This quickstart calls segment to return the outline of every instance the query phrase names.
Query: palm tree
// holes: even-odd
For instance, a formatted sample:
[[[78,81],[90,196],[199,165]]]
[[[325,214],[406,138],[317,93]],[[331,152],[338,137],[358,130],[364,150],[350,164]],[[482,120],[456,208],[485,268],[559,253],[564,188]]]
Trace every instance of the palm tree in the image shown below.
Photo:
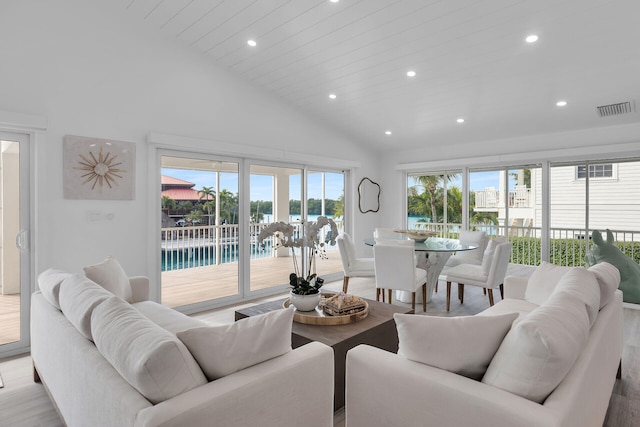
[[[209,201],[215,198],[215,191],[213,187],[203,186],[201,190],[198,191],[199,200],[205,199],[205,200]],[[213,205],[208,202],[204,204],[205,209],[206,208],[208,216],[208,225],[211,225],[211,208],[214,207],[215,209],[215,202],[214,200]]]
[[[182,212],[189,211],[191,211],[193,207],[193,203],[192,202],[187,200],[183,200],[183,201],[178,202],[176,209]]]
[[[428,201],[431,214],[431,222],[437,222],[438,218],[437,213],[437,194],[445,175],[425,175],[423,176],[414,177],[417,186],[423,187],[428,195]],[[446,174],[449,181],[456,178],[459,175],[455,173]],[[412,186],[409,190],[411,195],[411,188],[416,189]],[[417,195],[417,190],[413,193]],[[428,212],[422,212],[426,214]]]
[[[163,195],[161,199],[161,208],[169,210],[177,208],[176,207],[176,201],[168,196],[164,195]]]
[[[235,224],[237,211],[237,196],[225,189],[222,189],[219,194],[220,204],[220,212],[221,218],[226,218],[229,224]]]
[[[333,215],[334,219],[344,217],[344,192],[338,199],[335,203],[334,206]]]

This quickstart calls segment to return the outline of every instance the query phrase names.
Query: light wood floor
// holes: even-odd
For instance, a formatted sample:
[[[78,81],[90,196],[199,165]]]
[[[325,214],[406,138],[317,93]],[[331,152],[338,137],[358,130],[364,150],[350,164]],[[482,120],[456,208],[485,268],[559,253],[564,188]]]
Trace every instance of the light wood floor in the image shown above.
[[[41,385],[33,383],[32,376],[31,360],[29,356],[18,356],[0,360],[0,371],[5,383],[5,388],[0,390],[0,426],[30,427],[35,426],[57,427],[63,425]],[[604,427],[628,427],[640,425],[640,311],[628,308],[624,308],[624,334],[623,367],[622,378],[616,381],[610,402],[609,409]],[[482,294],[482,289],[467,286],[464,305],[459,305],[454,295],[450,312],[446,313],[444,291],[437,292],[427,307],[427,315],[454,316],[476,314],[488,307],[488,298]],[[238,306],[228,307],[197,314],[193,316],[212,323],[233,323],[234,311],[238,308],[269,300],[282,298],[283,294]],[[366,298],[375,299],[373,280],[355,278],[350,281],[349,292]],[[344,427],[344,410],[339,410],[334,417],[334,427]],[[325,285],[326,290],[341,290],[342,282],[333,282]],[[394,301],[395,305],[410,305]],[[417,314],[424,314],[418,307]]]

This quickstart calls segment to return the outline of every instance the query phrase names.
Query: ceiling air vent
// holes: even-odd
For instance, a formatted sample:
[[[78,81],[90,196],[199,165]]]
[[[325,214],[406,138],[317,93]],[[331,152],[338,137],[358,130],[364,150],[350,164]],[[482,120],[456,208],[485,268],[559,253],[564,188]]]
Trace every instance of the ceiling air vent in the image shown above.
[[[597,110],[600,117],[606,117],[624,114],[635,112],[635,101],[630,102],[625,102],[600,106],[597,107]]]

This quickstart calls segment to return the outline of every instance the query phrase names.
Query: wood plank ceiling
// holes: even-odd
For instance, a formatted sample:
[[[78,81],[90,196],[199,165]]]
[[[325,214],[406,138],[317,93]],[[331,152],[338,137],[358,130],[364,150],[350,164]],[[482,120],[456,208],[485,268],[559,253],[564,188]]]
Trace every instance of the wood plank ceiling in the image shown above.
[[[628,101],[637,102],[640,84],[640,57],[637,46],[640,39],[640,2],[636,0],[344,0],[333,2],[328,0],[119,0],[126,13],[148,24],[152,30],[171,36],[225,68],[374,149],[407,149],[435,144],[479,141],[639,122],[640,116],[636,109],[628,114],[604,118],[598,117],[595,106]],[[524,42],[530,33],[540,36],[536,43]],[[567,100],[566,107],[555,106],[558,100]],[[249,39],[256,41],[255,48],[247,45]],[[409,70],[415,71],[415,77],[406,76]]]

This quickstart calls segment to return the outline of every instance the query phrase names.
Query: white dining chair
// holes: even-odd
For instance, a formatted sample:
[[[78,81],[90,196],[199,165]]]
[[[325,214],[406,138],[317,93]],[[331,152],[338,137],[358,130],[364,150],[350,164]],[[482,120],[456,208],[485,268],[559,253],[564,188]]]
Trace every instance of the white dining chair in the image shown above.
[[[495,250],[490,254],[485,255],[485,261],[482,265],[468,264],[461,264],[447,270],[440,278],[447,283],[446,300],[446,310],[449,311],[450,305],[451,283],[454,282],[458,283],[458,295],[461,305],[464,301],[464,285],[478,286],[486,289],[489,299],[490,306],[494,305],[493,289],[500,288],[501,297],[504,298],[503,288],[503,284],[512,250],[512,244],[509,242],[491,241],[486,249],[488,250],[495,246]]]
[[[393,228],[377,227],[374,230],[374,238],[376,241],[381,240],[393,240],[402,239],[404,236],[396,232],[395,232]]]
[[[357,258],[356,256],[354,243],[350,235],[343,232],[337,237],[336,241],[337,241],[342,263],[344,275],[343,284],[343,292],[347,294],[349,279],[351,277],[375,277],[374,258]]]
[[[462,264],[470,264],[481,265],[485,249],[487,245],[488,239],[487,233],[483,231],[461,230],[459,233],[459,240],[463,243],[471,244],[479,247],[476,249],[465,251],[459,251],[449,258],[445,264],[441,276],[444,275],[449,268]],[[438,290],[438,284],[437,281],[434,290],[436,293]]]
[[[422,299],[423,311],[426,311],[426,284],[427,280],[426,271],[416,267],[416,261],[414,255],[415,243],[411,240],[399,240],[395,241],[383,241],[376,243],[373,247],[375,266],[376,288],[376,300],[379,301],[379,297],[382,292],[384,302],[384,291],[387,290],[389,305],[392,301],[392,290],[408,291],[412,293],[412,307],[415,312],[415,307],[416,291],[422,286]]]

